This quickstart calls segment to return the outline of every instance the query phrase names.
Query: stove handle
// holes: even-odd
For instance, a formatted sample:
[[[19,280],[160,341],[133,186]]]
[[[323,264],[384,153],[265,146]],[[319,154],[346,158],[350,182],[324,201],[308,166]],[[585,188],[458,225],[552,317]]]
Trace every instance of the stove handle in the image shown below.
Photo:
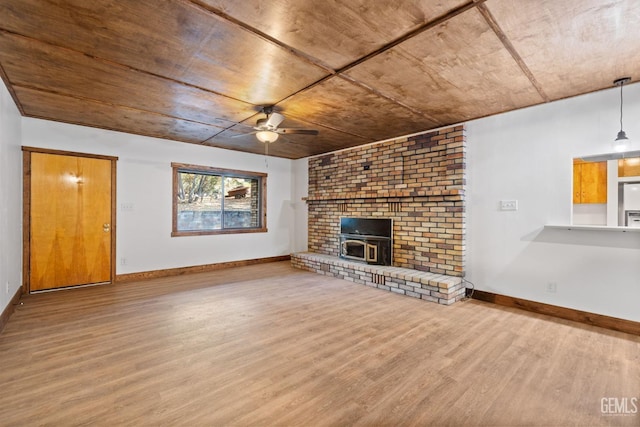
[[[377,245],[367,244],[366,247],[367,248],[366,253],[366,260],[367,262],[371,261],[373,262],[377,262],[378,257],[377,256]]]

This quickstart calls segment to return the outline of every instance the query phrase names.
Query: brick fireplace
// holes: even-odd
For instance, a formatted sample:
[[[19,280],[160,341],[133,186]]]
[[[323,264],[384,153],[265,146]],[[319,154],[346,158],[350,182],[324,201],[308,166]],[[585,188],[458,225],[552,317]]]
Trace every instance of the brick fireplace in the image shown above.
[[[313,253],[339,257],[340,217],[389,218],[393,219],[393,266],[450,277],[460,277],[464,274],[465,230],[465,155],[466,141],[464,126],[456,126],[316,157],[309,160],[308,225],[308,250]]]

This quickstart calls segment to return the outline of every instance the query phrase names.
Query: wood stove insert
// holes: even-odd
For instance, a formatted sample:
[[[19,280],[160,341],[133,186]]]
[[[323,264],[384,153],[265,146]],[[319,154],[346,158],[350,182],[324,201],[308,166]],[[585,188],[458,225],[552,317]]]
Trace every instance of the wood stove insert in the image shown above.
[[[392,240],[393,220],[389,218],[362,218],[342,217],[340,220],[340,249],[339,247],[340,258],[358,261],[376,265],[392,265]]]

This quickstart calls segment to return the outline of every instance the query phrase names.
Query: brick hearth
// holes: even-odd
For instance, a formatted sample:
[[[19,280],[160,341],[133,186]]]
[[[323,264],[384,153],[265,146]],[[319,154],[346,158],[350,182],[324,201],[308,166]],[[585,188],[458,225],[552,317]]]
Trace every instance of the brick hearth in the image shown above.
[[[461,278],[397,267],[369,265],[362,263],[354,262],[327,255],[304,252],[291,255],[292,266],[317,273],[342,279],[396,293],[440,304],[449,305],[465,297],[465,286]]]

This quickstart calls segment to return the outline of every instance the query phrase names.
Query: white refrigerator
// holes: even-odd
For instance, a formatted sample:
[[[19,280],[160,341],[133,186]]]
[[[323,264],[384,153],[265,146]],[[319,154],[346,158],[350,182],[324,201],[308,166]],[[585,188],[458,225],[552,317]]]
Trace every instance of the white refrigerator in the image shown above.
[[[623,186],[623,197],[625,225],[629,227],[640,227],[640,183],[625,183]]]

